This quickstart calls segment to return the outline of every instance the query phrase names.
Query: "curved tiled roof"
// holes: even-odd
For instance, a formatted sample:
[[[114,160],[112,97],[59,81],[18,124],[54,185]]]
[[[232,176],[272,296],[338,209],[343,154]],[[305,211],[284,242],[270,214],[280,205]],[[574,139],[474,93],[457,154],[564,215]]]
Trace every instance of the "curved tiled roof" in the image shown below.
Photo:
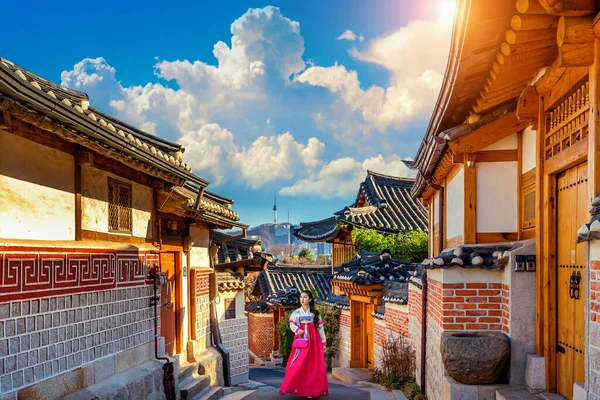
[[[23,114],[31,109],[35,113],[40,113],[46,116],[52,121],[57,121],[62,130],[66,140],[73,141],[76,136],[88,136],[83,143],[84,145],[96,143],[93,150],[112,148],[143,162],[147,160],[154,160],[153,166],[163,170],[165,164],[181,172],[180,177],[194,181],[205,186],[209,183],[192,174],[191,167],[184,162],[182,156],[184,150],[181,145],[166,141],[104,114],[90,106],[88,95],[55,84],[34,74],[3,58],[0,58],[0,94],[5,94],[9,97],[1,96],[2,109],[16,108],[15,102],[26,109],[18,109]],[[75,134],[70,130],[71,126],[78,130]],[[60,129],[52,129],[58,134]]]
[[[388,251],[383,251],[378,253],[367,253],[356,259],[343,264],[336,268],[337,272],[333,277],[334,281],[350,282],[361,285],[381,284],[387,281],[405,282],[410,278],[418,265],[403,262],[393,259]]]
[[[296,287],[299,291],[306,290],[312,290],[316,289],[321,299],[326,298],[331,291],[331,267],[298,267],[276,266],[270,266],[265,270],[261,271],[256,281],[256,285],[254,289],[255,294],[260,291],[261,297],[267,297],[285,290],[290,287]]]
[[[239,291],[243,290],[246,286],[243,280],[243,276],[238,276],[240,275],[230,273],[222,272],[218,272],[217,275],[218,285],[218,289],[220,292],[233,291]]]
[[[304,241],[325,241],[333,239],[339,232],[341,223],[345,223],[353,226],[369,228],[386,233],[397,233],[415,230],[428,231],[428,222],[426,209],[419,200],[411,196],[410,192],[414,183],[414,179],[389,176],[369,171],[367,177],[360,185],[356,199],[353,205],[335,213],[333,217],[313,222],[304,222],[294,231],[294,235]],[[361,204],[363,198],[366,204]]]

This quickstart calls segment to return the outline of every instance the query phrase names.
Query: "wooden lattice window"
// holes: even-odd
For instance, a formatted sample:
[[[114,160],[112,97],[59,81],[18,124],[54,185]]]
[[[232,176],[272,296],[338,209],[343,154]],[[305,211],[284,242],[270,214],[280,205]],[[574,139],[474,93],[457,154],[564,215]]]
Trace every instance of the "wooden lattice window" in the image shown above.
[[[544,144],[545,158],[547,160],[586,138],[588,134],[589,124],[588,120],[589,106],[589,81],[575,88],[565,100],[548,113],[546,115],[546,131]]]
[[[522,229],[526,229],[531,228],[535,226],[535,216],[536,210],[535,206],[536,200],[536,194],[535,187],[531,187],[530,189],[524,191],[523,196],[523,214]]]
[[[226,320],[231,319],[235,319],[236,317],[236,309],[235,298],[231,299],[226,299],[225,302],[225,313],[224,317]]]
[[[109,220],[109,231],[124,233],[132,233],[132,189],[131,185],[126,183],[109,178],[108,183]]]

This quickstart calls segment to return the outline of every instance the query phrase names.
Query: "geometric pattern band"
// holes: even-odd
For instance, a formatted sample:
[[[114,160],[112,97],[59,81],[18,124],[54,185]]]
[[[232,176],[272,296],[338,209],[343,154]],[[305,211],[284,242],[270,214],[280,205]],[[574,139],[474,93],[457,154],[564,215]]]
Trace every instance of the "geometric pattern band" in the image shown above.
[[[148,278],[148,266],[158,265],[159,259],[158,254],[149,251],[135,250],[130,251],[122,250],[77,249],[41,248],[30,249],[22,248],[18,250],[3,248],[0,252],[0,302],[65,294],[143,285],[152,283]]]

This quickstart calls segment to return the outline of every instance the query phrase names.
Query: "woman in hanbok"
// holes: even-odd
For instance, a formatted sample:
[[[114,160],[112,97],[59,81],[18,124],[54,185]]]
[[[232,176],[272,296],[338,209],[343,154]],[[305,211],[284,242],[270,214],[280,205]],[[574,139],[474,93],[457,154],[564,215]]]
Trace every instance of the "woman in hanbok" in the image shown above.
[[[313,398],[324,396],[328,396],[328,384],[324,353],[326,345],[326,339],[322,321],[316,308],[312,293],[306,290],[301,293],[300,298],[301,307],[292,312],[289,322],[291,330],[295,333],[293,345],[288,360],[284,379],[279,391],[280,396],[288,394]]]

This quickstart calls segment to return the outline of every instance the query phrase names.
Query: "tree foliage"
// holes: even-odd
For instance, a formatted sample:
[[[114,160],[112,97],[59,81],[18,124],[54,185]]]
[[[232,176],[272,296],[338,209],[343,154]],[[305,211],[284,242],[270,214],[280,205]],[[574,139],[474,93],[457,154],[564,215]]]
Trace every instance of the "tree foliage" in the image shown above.
[[[404,261],[417,262],[421,261],[426,257],[428,248],[428,234],[423,231],[410,231],[398,234],[382,234],[372,229],[362,228],[354,228],[351,233],[353,244],[360,250],[364,250],[372,252],[376,252],[387,249],[391,252],[392,257]]]
[[[314,261],[314,257],[312,253],[306,248],[304,248],[299,252],[298,257],[300,258],[304,258],[308,260],[309,262],[313,262]]]
[[[291,312],[287,312],[285,318],[281,319],[278,323],[279,341],[279,352],[282,357],[283,364],[285,365],[291,351],[294,337],[294,334],[290,328],[289,321],[291,316]]]
[[[333,360],[339,349],[340,333],[340,322],[341,310],[337,307],[327,305],[321,302],[318,306],[319,312],[322,320],[326,338],[327,346],[325,349],[325,353],[327,369],[331,371]]]

